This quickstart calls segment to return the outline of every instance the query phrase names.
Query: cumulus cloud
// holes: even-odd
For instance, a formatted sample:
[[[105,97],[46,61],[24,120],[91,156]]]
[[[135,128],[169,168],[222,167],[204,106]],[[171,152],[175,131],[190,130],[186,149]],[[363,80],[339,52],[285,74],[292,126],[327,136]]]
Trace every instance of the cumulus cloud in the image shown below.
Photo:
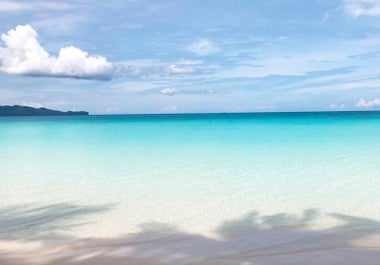
[[[380,0],[343,0],[344,6],[346,13],[352,16],[358,17],[359,16],[380,16]]]
[[[166,89],[162,89],[160,92],[161,94],[166,95],[174,95],[178,93],[179,91],[177,89],[173,88],[164,88]]]
[[[187,47],[187,50],[196,54],[200,56],[208,55],[212,54],[217,53],[220,51],[220,48],[210,40],[202,38],[194,42]]]
[[[380,100],[379,98],[375,98],[375,99],[369,101],[365,101],[365,100],[361,98],[357,103],[356,106],[360,108],[371,108],[380,106]]]
[[[5,43],[5,47],[0,46],[0,72],[11,74],[27,75],[32,76],[66,77],[84,79],[93,79],[106,80],[110,79],[113,75],[115,68],[113,64],[107,61],[106,57],[98,56],[89,56],[87,52],[81,50],[73,46],[61,48],[57,57],[51,56],[40,44],[37,39],[38,33],[29,25],[20,25],[4,34],[1,35],[1,39]]]

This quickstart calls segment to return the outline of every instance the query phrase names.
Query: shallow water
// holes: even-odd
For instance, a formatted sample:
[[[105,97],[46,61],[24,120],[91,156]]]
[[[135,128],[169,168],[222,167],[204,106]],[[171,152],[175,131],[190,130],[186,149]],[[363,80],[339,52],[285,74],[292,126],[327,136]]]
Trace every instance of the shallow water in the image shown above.
[[[262,216],[275,216],[280,213],[300,216],[305,209],[315,209],[315,217],[308,221],[313,229],[325,229],[339,225],[342,221],[332,217],[332,213],[380,220],[380,112],[352,112],[324,113],[222,114],[156,115],[129,115],[113,116],[0,118],[0,182],[1,208],[18,206],[39,207],[44,205],[67,204],[94,206],[106,206],[107,210],[94,214],[81,216],[77,221],[82,225],[59,231],[79,237],[114,237],[139,232],[152,223],[161,223],[189,233],[218,237],[218,227],[231,220],[242,218],[254,210]],[[289,218],[285,225],[300,221]],[[265,227],[265,219],[257,221]]]
[[[353,224],[358,234],[340,237],[333,247],[359,244],[379,248],[380,195],[380,112],[350,112],[320,113],[222,114],[155,115],[136,115],[114,116],[0,118],[0,182],[0,226],[1,239],[22,240],[69,237],[79,241],[90,237],[98,243],[99,238],[108,238],[106,243],[150,231],[169,232],[192,238],[195,246],[207,240],[208,252],[213,253],[215,247],[229,253],[229,245],[239,250],[239,242],[257,242],[257,234],[250,238],[252,231],[275,231],[286,228],[284,234],[272,236],[271,249],[276,252],[275,242],[286,240],[294,242],[307,235],[313,248],[319,251],[326,241],[331,242],[324,236],[332,231],[350,231]],[[239,240],[225,240],[227,226],[228,236],[239,234]],[[312,243],[315,237],[320,238],[317,243]],[[241,234],[246,234],[248,238],[241,239]],[[191,258],[198,256],[190,251]],[[173,264],[181,264],[177,258]],[[223,246],[218,240],[228,243]],[[286,229],[291,229],[290,237]]]

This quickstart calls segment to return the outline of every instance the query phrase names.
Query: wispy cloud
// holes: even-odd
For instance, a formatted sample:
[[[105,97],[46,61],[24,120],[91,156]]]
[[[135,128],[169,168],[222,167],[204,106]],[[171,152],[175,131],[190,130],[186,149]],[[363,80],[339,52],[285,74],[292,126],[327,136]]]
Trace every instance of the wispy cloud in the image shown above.
[[[311,93],[315,94],[326,93],[336,91],[342,91],[340,92],[356,90],[370,89],[374,89],[378,88],[380,84],[380,80],[378,79],[374,79],[372,80],[358,80],[350,82],[349,82],[342,80],[335,80],[334,79],[333,84],[325,84],[321,83],[319,84],[317,83],[313,85],[309,85],[305,82],[303,82],[303,87],[294,91],[301,93]],[[349,74],[348,76],[345,78],[349,78]]]
[[[5,44],[5,48],[0,46],[0,72],[11,74],[27,75],[31,76],[64,77],[84,79],[92,79],[107,80],[112,78],[115,68],[113,64],[107,61],[106,57],[98,56],[89,56],[87,52],[81,50],[73,46],[61,48],[57,57],[51,56],[40,44],[37,39],[38,33],[29,25],[20,25],[10,31],[6,34],[2,34],[1,38]]]
[[[159,91],[162,95],[166,95],[171,96],[179,94],[188,94],[201,95],[210,94],[214,94],[218,93],[218,92],[212,89],[201,89],[203,88],[195,89],[187,88],[183,89],[169,88],[165,88]]]
[[[341,110],[345,108],[345,105],[343,104],[331,104],[327,107],[329,107],[329,109],[334,110]]]
[[[12,12],[27,11],[40,10],[38,9],[47,10],[62,10],[72,8],[72,6],[66,3],[50,1],[32,1],[28,2],[8,1],[0,1],[0,12]]]
[[[0,1],[0,11],[3,12],[21,11],[25,10],[29,10],[31,9],[31,5],[26,3],[22,3],[7,1]]]
[[[362,16],[380,16],[380,0],[343,0],[345,12],[350,15],[355,17]]]
[[[189,45],[186,50],[187,50],[196,54],[196,55],[203,56],[212,54],[217,53],[221,50],[220,49],[215,43],[208,39],[202,38],[201,38]]]
[[[196,72],[195,68],[194,68],[190,66],[184,65],[180,65],[172,64],[167,67],[167,72],[171,74],[192,74]]]
[[[55,101],[53,102],[33,102],[25,101],[20,105],[27,106],[28,106],[36,108],[42,108],[40,107],[49,108],[60,109],[60,108],[69,104],[70,103],[64,102]]]
[[[365,100],[361,98],[357,103],[356,106],[360,108],[368,108],[379,107],[380,105],[380,99],[378,98],[372,99],[374,100],[365,101]]]
[[[191,75],[196,74],[202,72],[196,65],[202,63],[197,61],[188,61],[170,62],[166,62],[158,60],[129,60],[131,61],[120,62],[120,68],[117,73],[122,76],[126,76],[134,78],[149,77],[155,76],[174,75]]]
[[[312,71],[321,71],[331,69],[332,65],[331,60],[344,60],[346,55],[330,53],[311,52],[309,53],[292,54],[279,56],[274,55],[274,56],[258,58],[254,59],[242,60],[237,64],[218,73],[218,78],[256,78],[265,77],[273,75],[290,75],[297,76],[304,75]]]
[[[86,17],[82,14],[76,14],[66,13],[59,15],[54,14],[53,19],[51,14],[47,13],[42,16],[40,16],[34,20],[30,23],[33,28],[39,31],[44,31],[48,32],[50,36],[56,35],[61,36],[67,34],[72,34],[75,30],[79,30],[82,23],[86,21]]]

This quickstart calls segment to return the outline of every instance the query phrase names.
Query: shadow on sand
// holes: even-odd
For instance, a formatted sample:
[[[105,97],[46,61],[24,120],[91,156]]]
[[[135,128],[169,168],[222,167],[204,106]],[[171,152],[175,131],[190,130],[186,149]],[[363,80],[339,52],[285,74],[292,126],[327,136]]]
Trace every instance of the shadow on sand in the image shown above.
[[[89,206],[80,206],[69,204],[55,204],[43,207],[23,206],[11,207],[0,209],[0,264],[7,265],[35,264],[42,265],[165,265],[173,265],[190,264],[197,265],[228,264],[257,265],[338,264],[378,265],[380,258],[380,221],[334,213],[329,215],[337,220],[342,224],[334,228],[315,230],[309,227],[317,219],[318,211],[314,209],[305,210],[301,216],[283,213],[267,216],[261,216],[256,212],[252,212],[240,219],[226,222],[217,229],[218,239],[181,231],[166,224],[152,223],[142,225],[140,233],[112,238],[102,238],[84,239],[65,236],[62,232],[82,224],[81,218],[111,210],[113,205]]]

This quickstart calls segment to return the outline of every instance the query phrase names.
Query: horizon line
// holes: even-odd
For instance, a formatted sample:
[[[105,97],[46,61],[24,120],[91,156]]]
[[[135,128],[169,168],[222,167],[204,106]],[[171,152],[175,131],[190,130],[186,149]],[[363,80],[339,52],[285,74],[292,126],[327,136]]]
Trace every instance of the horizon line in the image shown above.
[[[380,109],[375,109],[377,110],[325,110],[315,111],[311,110],[299,111],[278,111],[256,112],[192,112],[170,113],[124,113],[102,114],[91,114],[90,112],[88,116],[108,116],[137,115],[212,115],[245,114],[278,114],[282,113],[284,114],[288,113],[290,114],[295,113],[293,114],[300,113],[351,113],[356,112],[354,113],[363,112],[379,112],[380,114]]]

